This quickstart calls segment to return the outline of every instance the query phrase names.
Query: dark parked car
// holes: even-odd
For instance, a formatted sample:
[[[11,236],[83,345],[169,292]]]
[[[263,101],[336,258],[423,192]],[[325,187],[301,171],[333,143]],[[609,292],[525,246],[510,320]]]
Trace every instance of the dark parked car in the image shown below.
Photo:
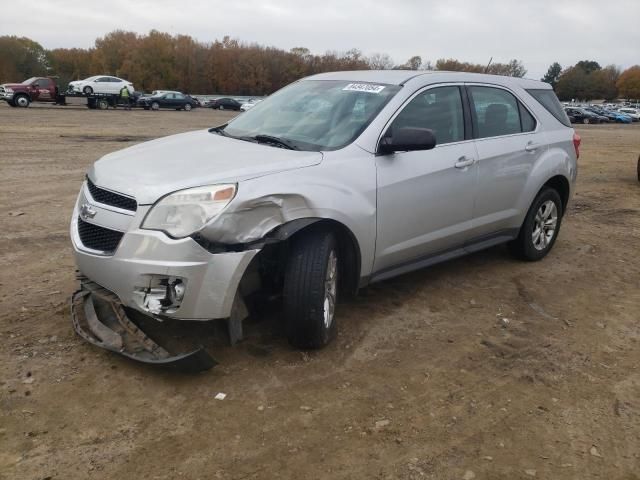
[[[231,110],[240,111],[241,103],[236,100],[232,98],[220,98],[212,101],[209,105],[212,109],[227,110]]]
[[[582,123],[586,124],[595,123],[601,123],[606,120],[608,123],[608,119],[600,116],[583,108],[577,107],[569,107],[564,109],[568,116],[573,119],[573,123]]]
[[[199,105],[190,96],[177,92],[165,92],[151,96],[138,98],[137,105],[142,107],[146,110],[157,110],[161,108],[170,108],[178,110],[184,110],[189,111],[193,108],[197,107]]]

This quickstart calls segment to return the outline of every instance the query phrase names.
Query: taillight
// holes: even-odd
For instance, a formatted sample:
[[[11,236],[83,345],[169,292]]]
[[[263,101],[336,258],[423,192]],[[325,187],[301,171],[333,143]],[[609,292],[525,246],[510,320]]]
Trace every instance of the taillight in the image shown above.
[[[576,155],[576,158],[579,158],[580,154],[579,149],[580,149],[581,141],[581,137],[576,133],[574,133],[573,138],[573,143]]]

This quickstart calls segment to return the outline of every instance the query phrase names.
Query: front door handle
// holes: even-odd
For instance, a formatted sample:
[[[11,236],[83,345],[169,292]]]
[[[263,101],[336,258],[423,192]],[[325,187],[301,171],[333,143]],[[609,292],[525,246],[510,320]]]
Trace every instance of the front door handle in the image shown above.
[[[536,144],[532,142],[528,142],[526,146],[525,147],[525,151],[530,152],[534,152],[541,146],[538,144]]]
[[[474,164],[475,163],[475,159],[466,157],[467,156],[461,156],[455,164],[455,168],[462,169],[463,169]]]

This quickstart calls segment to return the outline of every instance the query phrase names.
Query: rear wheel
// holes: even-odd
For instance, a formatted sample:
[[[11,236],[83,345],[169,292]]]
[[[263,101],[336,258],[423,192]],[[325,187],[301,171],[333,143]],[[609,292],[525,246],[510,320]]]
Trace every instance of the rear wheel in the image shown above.
[[[517,238],[509,244],[513,253],[519,258],[530,261],[536,261],[545,257],[553,246],[558,235],[563,214],[562,202],[557,191],[545,186],[534,200],[528,212]]]
[[[18,94],[20,95],[15,96],[13,101],[17,107],[25,108],[29,106],[31,102],[28,96],[23,94]]]
[[[96,102],[96,104],[97,108],[101,110],[106,110],[109,108],[109,104],[107,100],[105,99],[101,99]]]
[[[288,340],[293,346],[304,349],[321,348],[328,344],[336,334],[335,309],[337,301],[339,265],[338,248],[336,236],[332,231],[313,230],[302,234],[294,240],[285,272],[284,289],[284,313]]]

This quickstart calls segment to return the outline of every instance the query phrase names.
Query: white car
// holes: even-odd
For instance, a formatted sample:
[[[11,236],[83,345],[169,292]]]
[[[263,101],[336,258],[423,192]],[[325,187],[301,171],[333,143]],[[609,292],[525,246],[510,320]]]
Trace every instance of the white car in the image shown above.
[[[241,111],[246,111],[252,108],[258,103],[262,101],[263,100],[257,99],[252,99],[247,102],[243,103],[240,108]]]
[[[125,85],[131,94],[135,91],[132,83],[126,80],[117,77],[100,75],[101,76],[93,76],[83,80],[73,81],[69,83],[69,90],[79,93],[83,93],[87,95],[94,93],[107,93],[118,94]]]

